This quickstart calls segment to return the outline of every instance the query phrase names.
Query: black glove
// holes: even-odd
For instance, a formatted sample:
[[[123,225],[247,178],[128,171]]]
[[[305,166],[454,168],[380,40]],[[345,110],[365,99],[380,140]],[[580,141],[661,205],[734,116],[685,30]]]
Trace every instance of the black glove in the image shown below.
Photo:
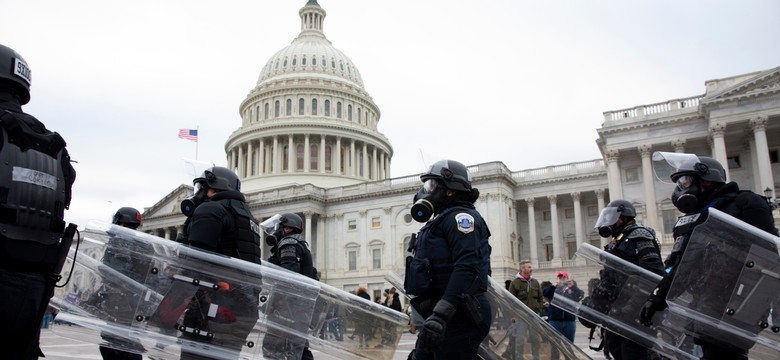
[[[649,327],[653,325],[652,319],[656,311],[655,305],[652,300],[648,299],[642,307],[639,314],[640,322],[643,326]]]
[[[441,350],[444,342],[447,323],[452,319],[457,309],[453,304],[445,300],[439,300],[433,310],[433,314],[425,320],[418,336],[417,343],[418,348],[424,352],[435,352]]]

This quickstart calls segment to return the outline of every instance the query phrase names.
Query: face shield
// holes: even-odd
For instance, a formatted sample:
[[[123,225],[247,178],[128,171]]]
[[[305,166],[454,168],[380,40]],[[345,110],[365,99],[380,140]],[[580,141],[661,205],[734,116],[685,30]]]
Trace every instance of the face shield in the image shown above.
[[[619,218],[621,213],[618,207],[605,207],[601,212],[599,217],[594,227],[594,228],[598,230],[600,237],[611,237],[613,234],[613,227],[617,222]]]
[[[699,157],[694,154],[669,152],[654,152],[652,156],[654,173],[657,179],[662,182],[668,184],[673,184],[672,175],[677,174],[690,172],[691,173],[697,173],[696,165],[700,163]]]
[[[275,215],[262,222],[260,225],[261,229],[266,233],[265,241],[267,245],[272,247],[276,245],[281,237],[282,233],[282,216],[279,214],[275,214]]]

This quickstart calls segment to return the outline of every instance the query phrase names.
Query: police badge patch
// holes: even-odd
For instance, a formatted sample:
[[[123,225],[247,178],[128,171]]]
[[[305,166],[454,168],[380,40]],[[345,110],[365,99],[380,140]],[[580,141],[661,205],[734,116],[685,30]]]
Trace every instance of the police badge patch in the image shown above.
[[[458,213],[455,217],[457,225],[457,229],[462,232],[466,234],[471,233],[474,229],[474,220],[473,216],[467,213]]]

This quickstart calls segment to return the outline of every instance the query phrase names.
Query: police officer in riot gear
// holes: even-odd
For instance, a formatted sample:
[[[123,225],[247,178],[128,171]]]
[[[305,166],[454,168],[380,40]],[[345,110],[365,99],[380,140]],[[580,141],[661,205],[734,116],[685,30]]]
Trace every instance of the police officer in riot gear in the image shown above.
[[[412,247],[414,256],[407,259],[405,286],[407,294],[416,295],[411,304],[425,319],[418,336],[415,353],[416,359],[476,359],[479,345],[488,333],[491,321],[491,307],[484,294],[488,286],[489,262],[489,230],[486,223],[474,206],[479,194],[478,189],[472,187],[471,175],[463,164],[452,160],[442,160],[433,164],[428,172],[421,175],[423,186],[415,196],[411,212],[414,220],[426,223],[420,230]]]
[[[312,253],[302,234],[304,226],[303,221],[299,215],[292,213],[275,214],[260,225],[266,234],[266,244],[271,247],[272,254],[267,261],[296,273],[303,275],[315,280],[319,280],[317,270],[313,265]],[[270,332],[264,339],[263,348],[266,355],[271,357],[278,352],[277,348],[285,336],[275,336]],[[303,344],[302,359],[307,360],[313,359],[313,355],[307,346]]]
[[[642,225],[635,221],[636,211],[631,202],[624,200],[614,200],[603,209],[595,225],[599,233],[603,237],[611,238],[610,243],[605,246],[605,251],[622,259],[659,275],[663,273],[663,265],[659,246],[653,229]],[[599,285],[593,290],[589,300],[592,307],[611,307],[615,300],[625,279],[625,275],[620,274],[613,270],[601,269]],[[650,359],[652,354],[648,349],[638,344],[612,332],[606,332],[605,337],[605,346],[613,357],[617,360],[637,360]]]
[[[313,258],[308,244],[303,237],[302,233],[303,229],[303,225],[301,217],[293,213],[284,213],[275,215],[262,223],[260,228],[267,229],[266,244],[271,246],[272,255],[268,260],[272,263],[299,274],[301,274],[313,279],[319,280],[316,268],[313,265]]]
[[[770,209],[764,198],[750,191],[740,189],[736,182],[727,182],[725,168],[713,158],[688,154],[655,152],[653,160],[661,163],[668,162],[675,170],[670,177],[676,186],[672,194],[673,204],[685,215],[680,217],[673,231],[675,242],[672,251],[663,264],[666,266],[664,277],[650,295],[640,312],[640,321],[647,326],[652,325],[652,318],[656,312],[664,309],[668,306],[665,300],[675,276],[681,276],[676,271],[694,228],[706,219],[708,209],[712,207],[771,234],[778,235]],[[728,343],[722,339],[704,338],[696,337],[694,341],[702,347],[703,359],[747,359],[748,349],[753,344],[742,344]],[[732,273],[733,269],[723,268],[722,276],[739,276]],[[777,252],[777,248],[768,250]]]
[[[139,259],[137,255],[153,253],[153,248],[130,243],[124,239],[112,237],[108,242],[103,259],[103,263],[136,281],[143,282],[150,264]],[[116,316],[120,318],[131,318],[135,309],[133,305],[137,304],[139,294],[129,294],[123,291],[108,288],[104,286],[97,291],[89,301],[95,306],[112,313],[125,312],[124,316]],[[142,360],[143,348],[138,342],[101,333],[102,338],[113,345],[112,347],[100,345],[99,350],[104,360]],[[137,209],[130,207],[121,207],[112,218],[112,223],[135,230],[141,225],[142,215]],[[120,348],[133,349],[139,353],[120,350]]]
[[[59,134],[48,130],[40,121],[22,111],[22,106],[30,101],[31,71],[24,59],[10,48],[0,44],[0,295],[0,346],[4,358],[15,359],[37,359],[41,354],[38,345],[40,325],[57,280],[56,268],[63,256],[67,255],[64,215],[64,210],[69,208],[71,197],[71,188],[75,178],[75,171],[71,165],[65,142]]]
[[[204,171],[201,175],[193,180],[194,195],[181,202],[183,212],[186,205],[193,207],[185,223],[184,234],[181,240],[183,244],[210,251],[257,264],[261,264],[260,243],[260,229],[246,203],[244,195],[240,191],[240,181],[234,172],[224,167],[213,166]],[[256,289],[237,289],[228,284],[217,291],[199,289],[188,306],[182,325],[201,330],[205,333],[209,326],[209,318],[206,314],[211,304],[220,304],[220,307],[235,313],[238,320],[230,324],[231,338],[246,338],[258,318],[257,308],[258,300]],[[224,335],[216,334],[213,341],[223,341],[218,345],[240,351],[245,342],[226,340]],[[204,357],[183,351],[181,359],[203,359]],[[203,341],[203,338],[187,333],[182,336]]]

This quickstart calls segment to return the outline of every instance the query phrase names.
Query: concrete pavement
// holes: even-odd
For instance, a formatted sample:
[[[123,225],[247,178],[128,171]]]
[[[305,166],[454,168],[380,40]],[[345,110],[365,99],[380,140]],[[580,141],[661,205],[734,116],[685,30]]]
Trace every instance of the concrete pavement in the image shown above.
[[[41,346],[47,360],[78,360],[102,359],[99,352],[97,345],[91,344],[81,341],[62,337],[58,335],[50,329],[42,329],[41,338]],[[577,332],[575,339],[575,344],[594,360],[601,360],[605,359],[602,353],[598,353],[588,348],[588,329],[582,326],[578,323]],[[405,332],[401,339],[393,360],[405,360],[407,356],[414,346],[416,338],[415,335]],[[314,351],[314,358],[318,360],[341,360],[337,358],[323,353]],[[52,326],[69,326],[67,325],[57,324]],[[147,356],[143,359],[149,359]]]

